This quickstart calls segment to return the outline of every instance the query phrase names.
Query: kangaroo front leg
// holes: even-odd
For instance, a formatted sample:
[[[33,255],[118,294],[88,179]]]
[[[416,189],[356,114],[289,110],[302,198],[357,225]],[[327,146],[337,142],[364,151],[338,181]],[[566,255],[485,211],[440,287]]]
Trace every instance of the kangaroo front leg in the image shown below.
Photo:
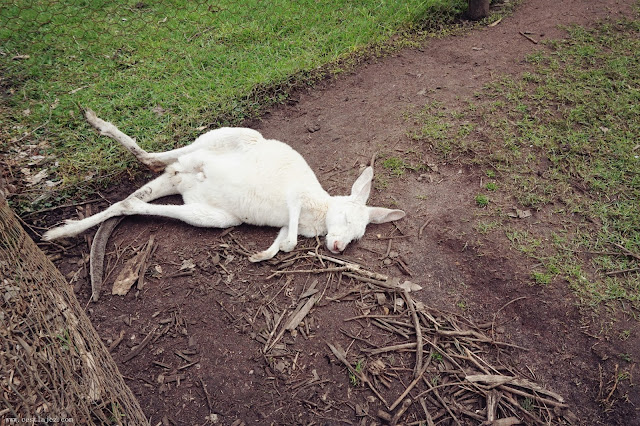
[[[282,227],[279,232],[275,240],[269,248],[261,252],[255,254],[249,257],[250,262],[258,262],[272,258],[281,250],[285,252],[289,252],[293,250],[297,244],[298,229],[301,210],[301,201],[295,194],[287,199],[289,217],[288,226]]]
[[[298,230],[302,204],[298,194],[290,195],[287,200],[289,217],[287,233],[280,242],[279,249],[285,252],[289,252],[293,250],[297,244]]]

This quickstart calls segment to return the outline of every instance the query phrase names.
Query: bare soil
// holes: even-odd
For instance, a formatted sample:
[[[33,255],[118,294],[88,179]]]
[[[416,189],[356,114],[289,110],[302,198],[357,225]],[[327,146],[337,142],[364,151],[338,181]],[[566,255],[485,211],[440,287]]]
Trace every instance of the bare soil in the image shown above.
[[[604,324],[581,311],[565,282],[542,287],[530,283],[531,262],[511,248],[503,235],[480,236],[472,227],[479,209],[474,202],[482,171],[439,161],[437,156],[406,136],[410,125],[404,117],[429,102],[438,101],[451,108],[464,104],[485,83],[503,74],[517,75],[526,70],[525,55],[546,47],[519,34],[526,31],[535,41],[567,36],[561,25],[592,25],[598,20],[629,15],[634,1],[526,0],[497,25],[429,41],[417,49],[407,49],[362,65],[358,70],[293,94],[288,103],[268,111],[261,120],[247,123],[269,137],[285,141],[303,154],[325,187],[333,194],[346,194],[361,168],[376,153],[390,154],[418,149],[425,162],[437,164],[437,170],[394,177],[379,166],[370,204],[402,208],[409,214],[395,224],[371,225],[363,239],[350,245],[342,257],[358,263],[368,270],[414,282],[423,288],[410,296],[440,318],[451,318],[496,340],[527,349],[478,344],[477,349],[502,374],[516,374],[562,396],[579,424],[640,425],[640,394],[633,386],[637,378],[618,383],[619,354],[640,354],[640,340],[635,332],[626,341],[616,338],[622,330],[638,327],[634,320],[617,313]],[[361,360],[368,369],[378,357],[384,361],[391,384],[389,388],[376,381],[384,399],[392,403],[410,383],[415,353],[408,351],[368,357],[366,349],[415,340],[411,312],[396,301],[400,295],[374,288],[338,272],[273,274],[276,270],[322,269],[317,258],[302,257],[287,265],[285,254],[278,254],[279,263],[250,264],[243,252],[266,248],[277,234],[275,229],[240,226],[233,230],[199,229],[171,220],[132,217],[122,222],[109,243],[108,274],[99,303],[91,303],[84,255],[89,251],[83,237],[57,264],[74,283],[77,293],[106,343],[152,424],[383,424],[379,409],[394,415],[366,385],[351,376],[326,343],[342,346],[352,367]],[[158,246],[147,263],[144,288],[131,290],[127,296],[111,296],[110,287],[125,261],[153,235]],[[322,297],[294,333],[287,331],[277,340],[282,324],[277,315],[292,313],[314,281]],[[408,340],[397,332],[380,330],[372,318],[347,320],[358,315],[394,315],[406,315]],[[418,400],[397,420],[403,424],[426,419]],[[540,211],[521,226],[557,227]],[[301,240],[298,256],[309,250],[328,254],[315,240]],[[480,424],[486,413],[480,405],[476,418],[456,412],[462,424]],[[112,202],[120,199],[135,187],[131,182],[106,195]],[[454,424],[440,406],[442,424]],[[563,418],[558,409],[548,422],[559,423]],[[131,350],[145,341],[138,355],[128,359]],[[530,425],[536,419],[519,413]],[[438,383],[434,373],[429,373],[432,384]]]

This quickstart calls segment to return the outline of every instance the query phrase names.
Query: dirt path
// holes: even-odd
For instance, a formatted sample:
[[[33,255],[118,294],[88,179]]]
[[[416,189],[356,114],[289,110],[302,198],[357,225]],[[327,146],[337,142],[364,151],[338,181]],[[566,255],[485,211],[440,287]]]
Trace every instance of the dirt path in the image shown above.
[[[224,424],[288,424],[312,422],[368,424],[378,420],[370,394],[365,388],[349,386],[346,370],[329,355],[325,342],[340,338],[345,318],[359,314],[352,303],[326,303],[313,311],[309,336],[283,339],[292,357],[274,361],[261,355],[260,333],[272,328],[279,309],[269,304],[296,305],[295,296],[310,285],[312,277],[295,274],[291,281],[270,279],[274,266],[249,264],[233,247],[237,244],[251,250],[269,245],[275,230],[241,227],[226,235],[219,230],[194,229],[174,221],[127,219],[113,237],[118,253],[127,256],[127,247],[141,245],[152,233],[160,243],[150,264],[161,266],[163,279],[150,278],[144,290],[124,298],[107,295],[89,309],[97,329],[109,344],[123,331],[125,340],[112,352],[153,423],[204,424],[207,420]],[[563,396],[582,424],[640,424],[638,391],[605,410],[597,401],[603,386],[599,365],[611,374],[614,363],[604,363],[618,353],[638,353],[638,340],[624,342],[625,348],[588,336],[570,290],[563,286],[544,289],[529,285],[529,264],[499,240],[494,247],[480,246],[473,228],[475,188],[479,186],[479,171],[439,162],[437,171],[378,181],[378,189],[372,195],[372,204],[400,206],[409,215],[394,225],[371,226],[363,240],[349,248],[344,255],[375,271],[409,278],[424,288],[412,297],[434,308],[461,313],[478,323],[494,321],[501,339],[529,349],[512,353],[508,364]],[[409,49],[367,64],[353,74],[320,84],[314,90],[294,94],[292,102],[268,112],[260,122],[250,123],[268,137],[286,141],[300,151],[332,194],[346,193],[362,164],[366,164],[375,152],[391,155],[396,151],[418,150],[427,164],[436,161],[428,150],[417,147],[407,136],[406,115],[435,100],[453,108],[464,104],[483,84],[503,74],[517,75],[526,69],[525,55],[544,47],[519,34],[526,31],[535,41],[563,37],[565,33],[558,25],[591,25],[598,19],[629,15],[633,1],[525,0],[515,13],[493,27],[474,30],[465,35],[429,41],[421,49]],[[140,355],[124,363],[127,352],[153,330],[164,330]],[[183,260],[194,260],[195,270],[179,274]],[[77,283],[81,299],[89,300],[86,280]],[[78,268],[68,259],[60,266],[66,274]],[[348,283],[332,283],[327,286],[339,294]],[[365,416],[358,416],[358,406],[371,405]],[[407,237],[380,240],[377,235]],[[420,418],[420,407],[414,407],[413,418]],[[198,364],[179,370],[191,361]]]

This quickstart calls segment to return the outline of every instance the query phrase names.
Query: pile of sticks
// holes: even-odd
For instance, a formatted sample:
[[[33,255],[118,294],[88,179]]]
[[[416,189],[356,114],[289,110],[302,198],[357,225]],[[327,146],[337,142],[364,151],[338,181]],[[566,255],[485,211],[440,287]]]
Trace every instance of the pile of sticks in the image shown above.
[[[282,315],[264,343],[264,353],[268,354],[277,347],[285,332],[295,330],[321,298],[335,302],[356,299],[363,314],[345,319],[346,323],[359,326],[369,334],[367,339],[360,339],[353,333],[342,330],[351,340],[347,351],[337,342],[326,342],[333,357],[347,369],[352,382],[367,387],[380,402],[382,407],[375,414],[380,420],[390,424],[479,424],[492,425],[573,423],[577,420],[561,396],[535,383],[513,369],[498,362],[499,358],[510,359],[506,351],[527,349],[505,342],[500,342],[489,336],[494,334],[495,322],[477,326],[456,314],[443,312],[414,299],[415,292],[421,288],[410,281],[401,281],[366,269],[361,265],[309,251],[303,257],[314,262],[317,266],[302,269],[279,268],[269,278],[283,275],[332,273],[342,275],[341,279],[352,280],[351,285],[341,285],[348,290],[339,295],[326,295],[313,285],[305,293],[296,309],[287,316]],[[398,359],[408,359],[413,368],[397,368]],[[394,343],[377,346],[374,342],[389,341],[391,337]],[[285,265],[290,268],[295,268],[297,262]]]

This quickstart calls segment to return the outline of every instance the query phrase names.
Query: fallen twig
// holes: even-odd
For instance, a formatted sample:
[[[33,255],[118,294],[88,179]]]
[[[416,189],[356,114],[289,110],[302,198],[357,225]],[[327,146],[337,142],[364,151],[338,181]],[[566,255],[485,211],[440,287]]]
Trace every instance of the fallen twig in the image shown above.
[[[119,334],[119,337],[109,346],[108,351],[111,352],[121,343],[124,337],[125,333],[124,329],[123,331],[122,329]]]
[[[422,378],[424,373],[428,367],[430,363],[426,363],[417,374],[416,378],[407,386],[405,390],[396,400],[389,408],[392,412],[397,406],[409,393],[417,384]]]
[[[415,307],[414,302],[409,293],[405,290],[403,293],[403,296],[410,310],[414,324],[415,329],[416,333],[416,363],[414,369],[414,376],[417,380],[422,373],[423,354],[422,331]]]
[[[518,33],[530,41],[535,44],[538,44],[538,41],[534,39],[530,36],[524,32],[521,31]]]
[[[420,227],[418,234],[418,238],[421,238],[424,230],[429,224],[432,220],[432,218],[431,218],[427,220],[426,220],[424,224]]]
[[[156,331],[158,326],[154,326],[152,329],[143,340],[139,345],[134,348],[123,358],[122,362],[125,363],[129,361],[135,357],[145,348],[152,338]]]
[[[336,258],[320,254],[316,255],[316,253],[312,252],[307,252],[308,255],[321,259],[330,261],[346,267],[349,271],[357,273],[373,279],[384,281],[388,280],[388,276],[381,274],[365,270],[361,265],[351,262],[346,261]]]
[[[620,244],[616,243],[613,243],[616,247],[623,251],[626,255],[635,258],[636,260],[640,260],[640,255],[632,252]]]
[[[199,380],[201,384],[201,386],[205,395],[206,400],[208,408],[210,413],[214,413],[213,406],[212,404],[210,395],[201,377]]]

